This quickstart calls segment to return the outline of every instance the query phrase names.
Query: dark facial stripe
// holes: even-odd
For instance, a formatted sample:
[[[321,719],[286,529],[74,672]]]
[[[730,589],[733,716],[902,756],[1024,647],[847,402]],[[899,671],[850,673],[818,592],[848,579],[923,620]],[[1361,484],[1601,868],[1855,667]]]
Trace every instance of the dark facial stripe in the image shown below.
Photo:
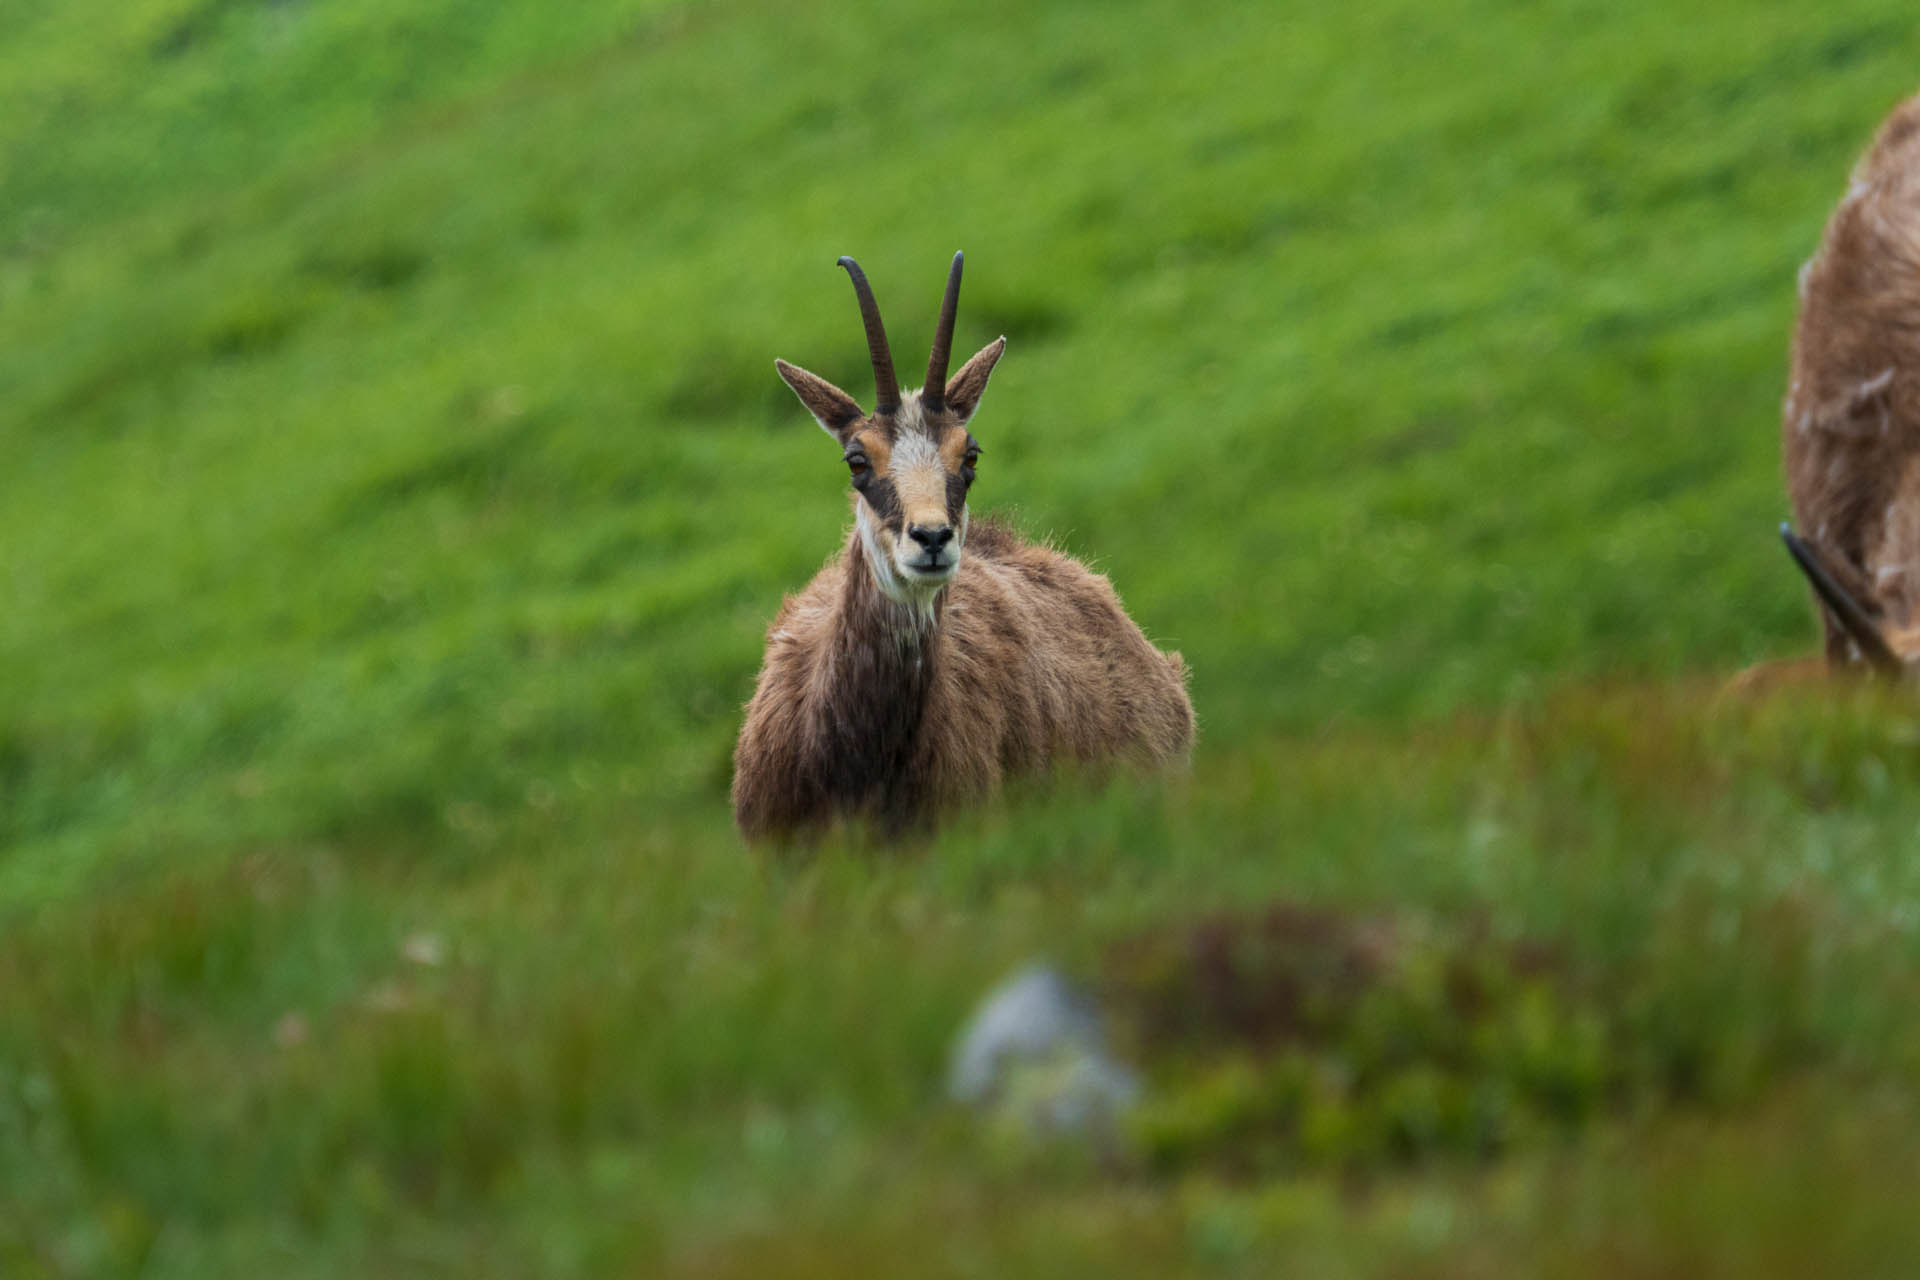
[[[947,476],[946,491],[946,506],[949,523],[958,528],[969,485],[969,478],[964,474],[951,473]]]
[[[891,528],[897,527],[902,515],[898,496],[892,480],[875,476],[858,488],[863,499],[883,525]]]

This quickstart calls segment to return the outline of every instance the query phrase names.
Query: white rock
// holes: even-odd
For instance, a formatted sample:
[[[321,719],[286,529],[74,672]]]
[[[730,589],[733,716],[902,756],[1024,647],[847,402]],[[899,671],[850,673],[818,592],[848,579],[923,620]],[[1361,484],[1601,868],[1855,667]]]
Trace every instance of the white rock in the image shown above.
[[[1109,1057],[1097,1005],[1050,966],[1032,965],[1000,984],[982,1003],[955,1044],[947,1090],[953,1100],[1011,1115],[1036,1134],[1105,1131],[1114,1116],[1137,1098],[1141,1087],[1136,1073]]]

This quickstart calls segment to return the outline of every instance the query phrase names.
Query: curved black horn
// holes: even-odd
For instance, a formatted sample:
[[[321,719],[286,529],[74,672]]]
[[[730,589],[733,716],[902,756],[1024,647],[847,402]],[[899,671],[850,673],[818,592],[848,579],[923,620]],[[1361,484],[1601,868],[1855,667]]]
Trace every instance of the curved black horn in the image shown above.
[[[847,270],[854,286],[861,310],[876,382],[876,414],[882,416],[891,415],[900,408],[901,397],[891,358],[890,348],[875,298],[864,272],[850,255],[838,258],[838,265]]]
[[[937,412],[944,408],[944,394],[963,266],[963,253],[957,251],[953,258],[930,357],[926,379],[922,393],[922,404],[926,409]]]
[[[1897,676],[1902,672],[1904,664],[1891,650],[1871,617],[1860,603],[1835,579],[1822,562],[1817,548],[1795,534],[1787,524],[1780,525],[1780,534],[1790,554],[1807,578],[1829,614],[1849,636],[1865,662],[1882,675]]]

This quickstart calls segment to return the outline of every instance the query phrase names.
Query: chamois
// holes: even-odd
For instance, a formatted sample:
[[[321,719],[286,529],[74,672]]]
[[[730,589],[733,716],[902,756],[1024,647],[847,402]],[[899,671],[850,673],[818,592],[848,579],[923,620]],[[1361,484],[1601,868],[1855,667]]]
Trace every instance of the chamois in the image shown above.
[[[999,337],[946,377],[964,257],[954,254],[923,388],[901,395],[875,297],[858,263],[842,256],[860,307],[877,388],[871,416],[841,389],[781,359],[775,370],[839,447],[851,478],[852,526],[842,545],[804,589],[786,600],[768,631],[764,661],[736,748],[732,797],[737,825],[748,839],[813,833],[842,817],[868,820],[889,836],[924,825],[957,804],[992,793],[1005,778],[1062,763],[1154,765],[1182,758],[1195,735],[1183,660],[1153,647],[1123,609],[1108,580],[1061,553],[1025,542],[1003,524],[970,518],[967,501],[982,450],[968,428],[1007,340]]]
[[[1800,311],[1793,339],[1789,390],[1784,402],[1782,433],[1787,486],[1800,533],[1782,528],[1789,549],[1813,588],[1823,622],[1827,667],[1898,675],[1920,660],[1920,372],[1920,96],[1897,106],[1852,174],[1849,187],[1826,226],[1820,246],[1800,273]]]

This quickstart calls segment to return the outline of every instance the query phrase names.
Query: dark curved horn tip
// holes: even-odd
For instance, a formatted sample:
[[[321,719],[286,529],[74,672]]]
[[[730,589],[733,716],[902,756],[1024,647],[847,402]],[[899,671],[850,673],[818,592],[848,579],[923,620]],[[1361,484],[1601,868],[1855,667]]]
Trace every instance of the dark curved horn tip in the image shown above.
[[[1781,522],[1780,535],[1788,551],[1829,613],[1848,635],[1866,662],[1882,675],[1897,676],[1904,670],[1904,664],[1892,651],[1865,608],[1830,573],[1821,559],[1819,549],[1794,533],[1788,523]]]
[[[944,408],[944,394],[965,253],[956,251],[952,259],[921,398],[924,407],[936,412]]]
[[[901,400],[888,342],[875,298],[864,272],[850,255],[842,255],[836,263],[848,272],[859,304],[876,382],[876,414],[884,417],[900,409]]]

